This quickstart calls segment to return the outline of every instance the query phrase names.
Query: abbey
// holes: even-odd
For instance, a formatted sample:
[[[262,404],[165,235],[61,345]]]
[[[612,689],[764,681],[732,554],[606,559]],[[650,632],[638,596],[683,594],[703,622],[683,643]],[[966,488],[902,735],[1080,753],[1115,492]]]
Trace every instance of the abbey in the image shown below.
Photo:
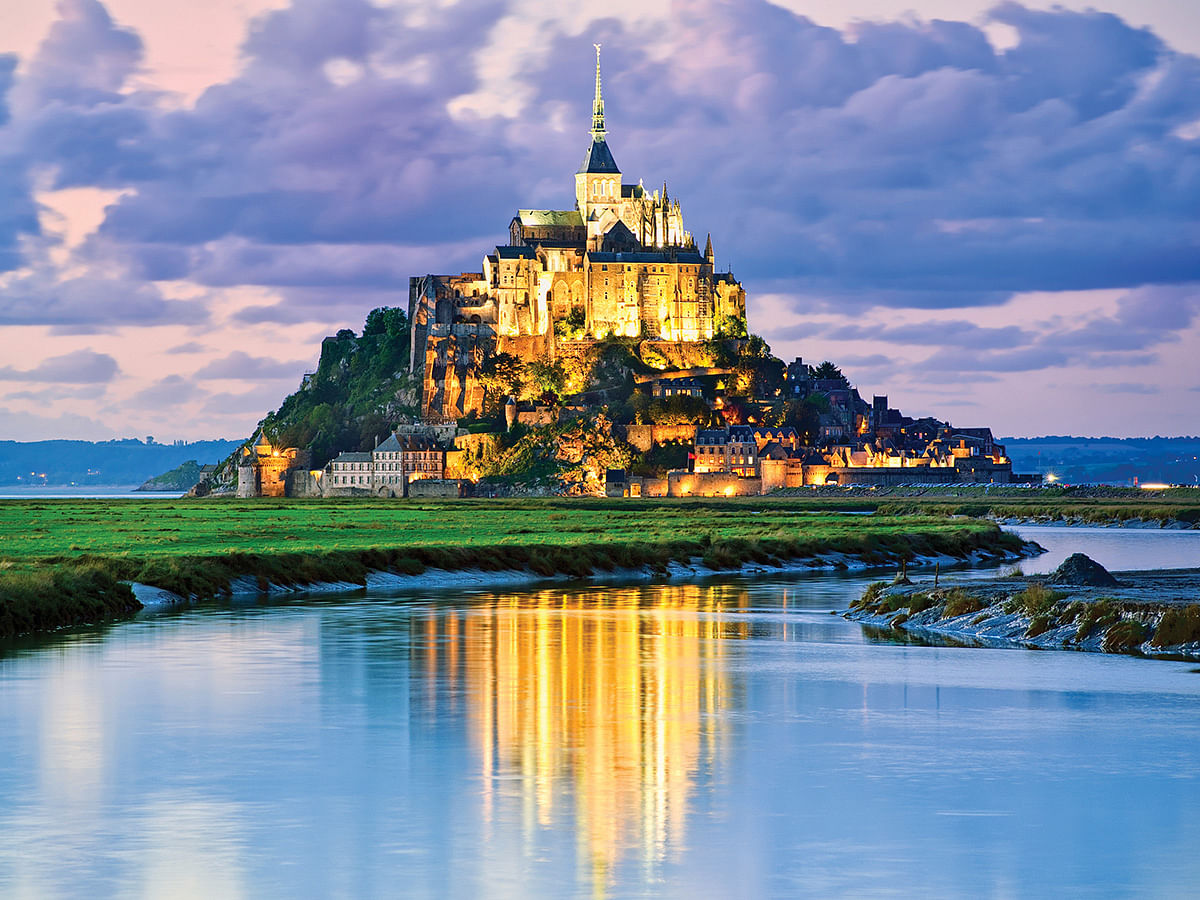
[[[423,412],[428,420],[447,420],[478,408],[481,397],[471,373],[492,353],[509,352],[525,360],[577,352],[580,345],[613,335],[679,345],[706,341],[728,328],[744,327],[745,291],[731,274],[717,273],[710,237],[702,253],[684,224],[680,203],[663,190],[647,191],[641,183],[626,184],[607,143],[598,45],[590,146],[575,177],[575,207],[567,210],[520,209],[510,223],[509,242],[483,257],[481,271],[454,275],[426,275],[410,279],[409,316],[412,323],[412,369],[424,375]],[[670,359],[688,358],[678,347],[662,354]]]

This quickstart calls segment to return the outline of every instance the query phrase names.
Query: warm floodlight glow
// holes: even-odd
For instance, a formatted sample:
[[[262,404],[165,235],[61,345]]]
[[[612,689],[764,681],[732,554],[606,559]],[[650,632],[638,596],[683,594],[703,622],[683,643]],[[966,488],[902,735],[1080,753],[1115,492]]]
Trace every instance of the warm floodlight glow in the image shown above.
[[[1165,483],[1144,483],[1139,486],[1144,490],[1161,490],[1170,488],[1172,485]]]

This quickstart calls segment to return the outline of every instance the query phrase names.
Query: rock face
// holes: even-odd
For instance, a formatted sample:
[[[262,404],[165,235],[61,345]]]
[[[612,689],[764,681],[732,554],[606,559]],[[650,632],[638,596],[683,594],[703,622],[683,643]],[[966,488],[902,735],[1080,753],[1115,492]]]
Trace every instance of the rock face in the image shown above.
[[[1062,563],[1048,579],[1049,583],[1056,584],[1102,587],[1119,585],[1118,581],[1102,566],[1082,553],[1075,553]]]

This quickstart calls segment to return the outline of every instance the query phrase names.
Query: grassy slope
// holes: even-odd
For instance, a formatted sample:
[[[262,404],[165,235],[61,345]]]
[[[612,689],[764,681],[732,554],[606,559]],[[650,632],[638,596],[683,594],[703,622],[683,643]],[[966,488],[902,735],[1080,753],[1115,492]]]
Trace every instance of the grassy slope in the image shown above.
[[[681,501],[649,503],[575,500],[421,502],[322,500],[193,501],[79,500],[0,501],[0,634],[53,626],[54,618],[45,607],[64,606],[58,624],[98,620],[122,614],[131,607],[114,579],[135,580],[198,596],[218,593],[239,575],[257,576],[261,582],[298,583],[321,580],[362,581],[369,568],[385,568],[415,574],[430,566],[450,568],[528,569],[546,576],[557,572],[580,575],[616,567],[663,564],[699,556],[715,568],[735,567],[746,561],[777,562],[833,551],[851,552],[881,564],[901,557],[929,553],[962,554],[977,548],[997,549],[1002,541],[995,526],[985,522],[918,517],[850,516],[828,501]]]

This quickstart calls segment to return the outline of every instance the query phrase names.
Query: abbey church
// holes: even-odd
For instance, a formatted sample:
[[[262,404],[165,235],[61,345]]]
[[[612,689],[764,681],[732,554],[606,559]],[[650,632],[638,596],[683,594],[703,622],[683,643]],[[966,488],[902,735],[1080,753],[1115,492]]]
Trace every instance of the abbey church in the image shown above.
[[[663,190],[646,191],[641,182],[627,185],[607,143],[598,46],[590,146],[575,177],[575,208],[564,210],[519,209],[509,225],[509,242],[483,257],[481,272],[413,277],[410,281],[409,313],[412,324],[412,373],[424,375],[423,414],[430,421],[449,421],[479,408],[482,397],[471,373],[492,353],[507,352],[526,360],[571,354],[610,334],[663,344],[664,358],[687,359],[686,345],[709,340],[731,319],[745,321],[745,291],[731,274],[716,273],[711,238],[702,253],[684,226],[680,203]]]

